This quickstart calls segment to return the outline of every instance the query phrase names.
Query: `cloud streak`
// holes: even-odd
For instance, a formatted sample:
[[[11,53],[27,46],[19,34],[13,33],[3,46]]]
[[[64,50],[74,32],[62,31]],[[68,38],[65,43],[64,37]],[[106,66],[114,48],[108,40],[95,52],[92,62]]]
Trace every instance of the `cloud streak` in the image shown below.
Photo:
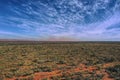
[[[22,1],[18,1],[13,0],[9,1],[4,6],[4,10],[1,12],[5,13],[9,8],[9,14],[4,14],[3,16],[0,12],[0,21],[1,21],[0,25],[1,33],[0,31],[1,36],[5,35],[7,39],[8,36],[7,35],[11,36],[13,38],[17,38],[21,37],[22,39],[26,38],[30,39],[45,40],[85,40],[89,41],[94,40],[120,40],[119,36],[120,30],[120,19],[119,19],[120,1],[116,0],[94,0],[96,1],[86,0],[82,1],[76,0],[53,0],[55,1],[47,0],[35,0],[37,1],[29,0],[25,1],[27,2]],[[13,32],[9,31],[9,29],[5,26],[10,26],[9,28],[13,29]],[[14,31],[19,30],[19,32],[16,32]]]

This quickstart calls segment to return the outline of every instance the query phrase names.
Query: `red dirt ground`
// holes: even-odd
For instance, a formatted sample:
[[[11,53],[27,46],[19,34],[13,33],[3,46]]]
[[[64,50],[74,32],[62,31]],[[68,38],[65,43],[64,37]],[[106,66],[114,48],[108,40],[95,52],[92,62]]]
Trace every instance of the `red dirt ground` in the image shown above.
[[[114,63],[109,63],[105,64],[102,66],[103,70],[101,71],[96,69],[98,68],[94,66],[91,66],[87,67],[86,65],[82,64],[81,63],[78,67],[71,69],[67,69],[63,71],[64,70],[56,70],[49,72],[42,72],[34,73],[34,80],[41,80],[47,78],[49,80],[50,80],[51,77],[59,76],[63,76],[62,75],[63,72],[67,74],[70,74],[74,72],[74,73],[77,72],[85,72],[83,71],[93,72],[95,69],[97,75],[98,74],[104,74],[103,79],[101,80],[115,80],[111,78],[109,78],[109,75],[106,71],[105,73],[105,68],[112,66],[114,66],[116,64],[120,64],[120,62],[116,62]],[[29,76],[25,76],[23,77],[19,77],[20,79],[25,78],[27,79]],[[15,77],[11,79],[4,79],[7,80],[14,80],[17,78]],[[65,64],[64,66],[66,66]]]

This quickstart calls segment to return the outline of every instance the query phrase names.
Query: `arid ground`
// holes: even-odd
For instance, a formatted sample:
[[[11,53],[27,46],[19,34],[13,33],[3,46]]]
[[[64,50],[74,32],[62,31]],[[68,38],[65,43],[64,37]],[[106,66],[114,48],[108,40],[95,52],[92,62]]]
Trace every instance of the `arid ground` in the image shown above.
[[[20,41],[0,41],[0,80],[120,80],[120,42],[44,42]]]

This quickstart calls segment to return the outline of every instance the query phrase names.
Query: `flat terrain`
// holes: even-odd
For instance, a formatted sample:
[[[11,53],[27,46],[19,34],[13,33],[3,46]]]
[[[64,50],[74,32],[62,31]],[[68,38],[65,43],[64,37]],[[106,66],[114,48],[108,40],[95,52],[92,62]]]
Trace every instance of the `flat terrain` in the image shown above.
[[[120,42],[47,42],[27,41],[0,41],[0,80],[120,80]]]

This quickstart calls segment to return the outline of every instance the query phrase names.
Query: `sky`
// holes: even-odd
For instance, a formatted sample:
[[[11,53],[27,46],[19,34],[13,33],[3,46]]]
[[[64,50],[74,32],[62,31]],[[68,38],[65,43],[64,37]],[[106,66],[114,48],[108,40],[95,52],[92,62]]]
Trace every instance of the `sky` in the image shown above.
[[[58,41],[120,41],[120,0],[0,0],[0,39],[13,39],[32,40],[39,40]]]

